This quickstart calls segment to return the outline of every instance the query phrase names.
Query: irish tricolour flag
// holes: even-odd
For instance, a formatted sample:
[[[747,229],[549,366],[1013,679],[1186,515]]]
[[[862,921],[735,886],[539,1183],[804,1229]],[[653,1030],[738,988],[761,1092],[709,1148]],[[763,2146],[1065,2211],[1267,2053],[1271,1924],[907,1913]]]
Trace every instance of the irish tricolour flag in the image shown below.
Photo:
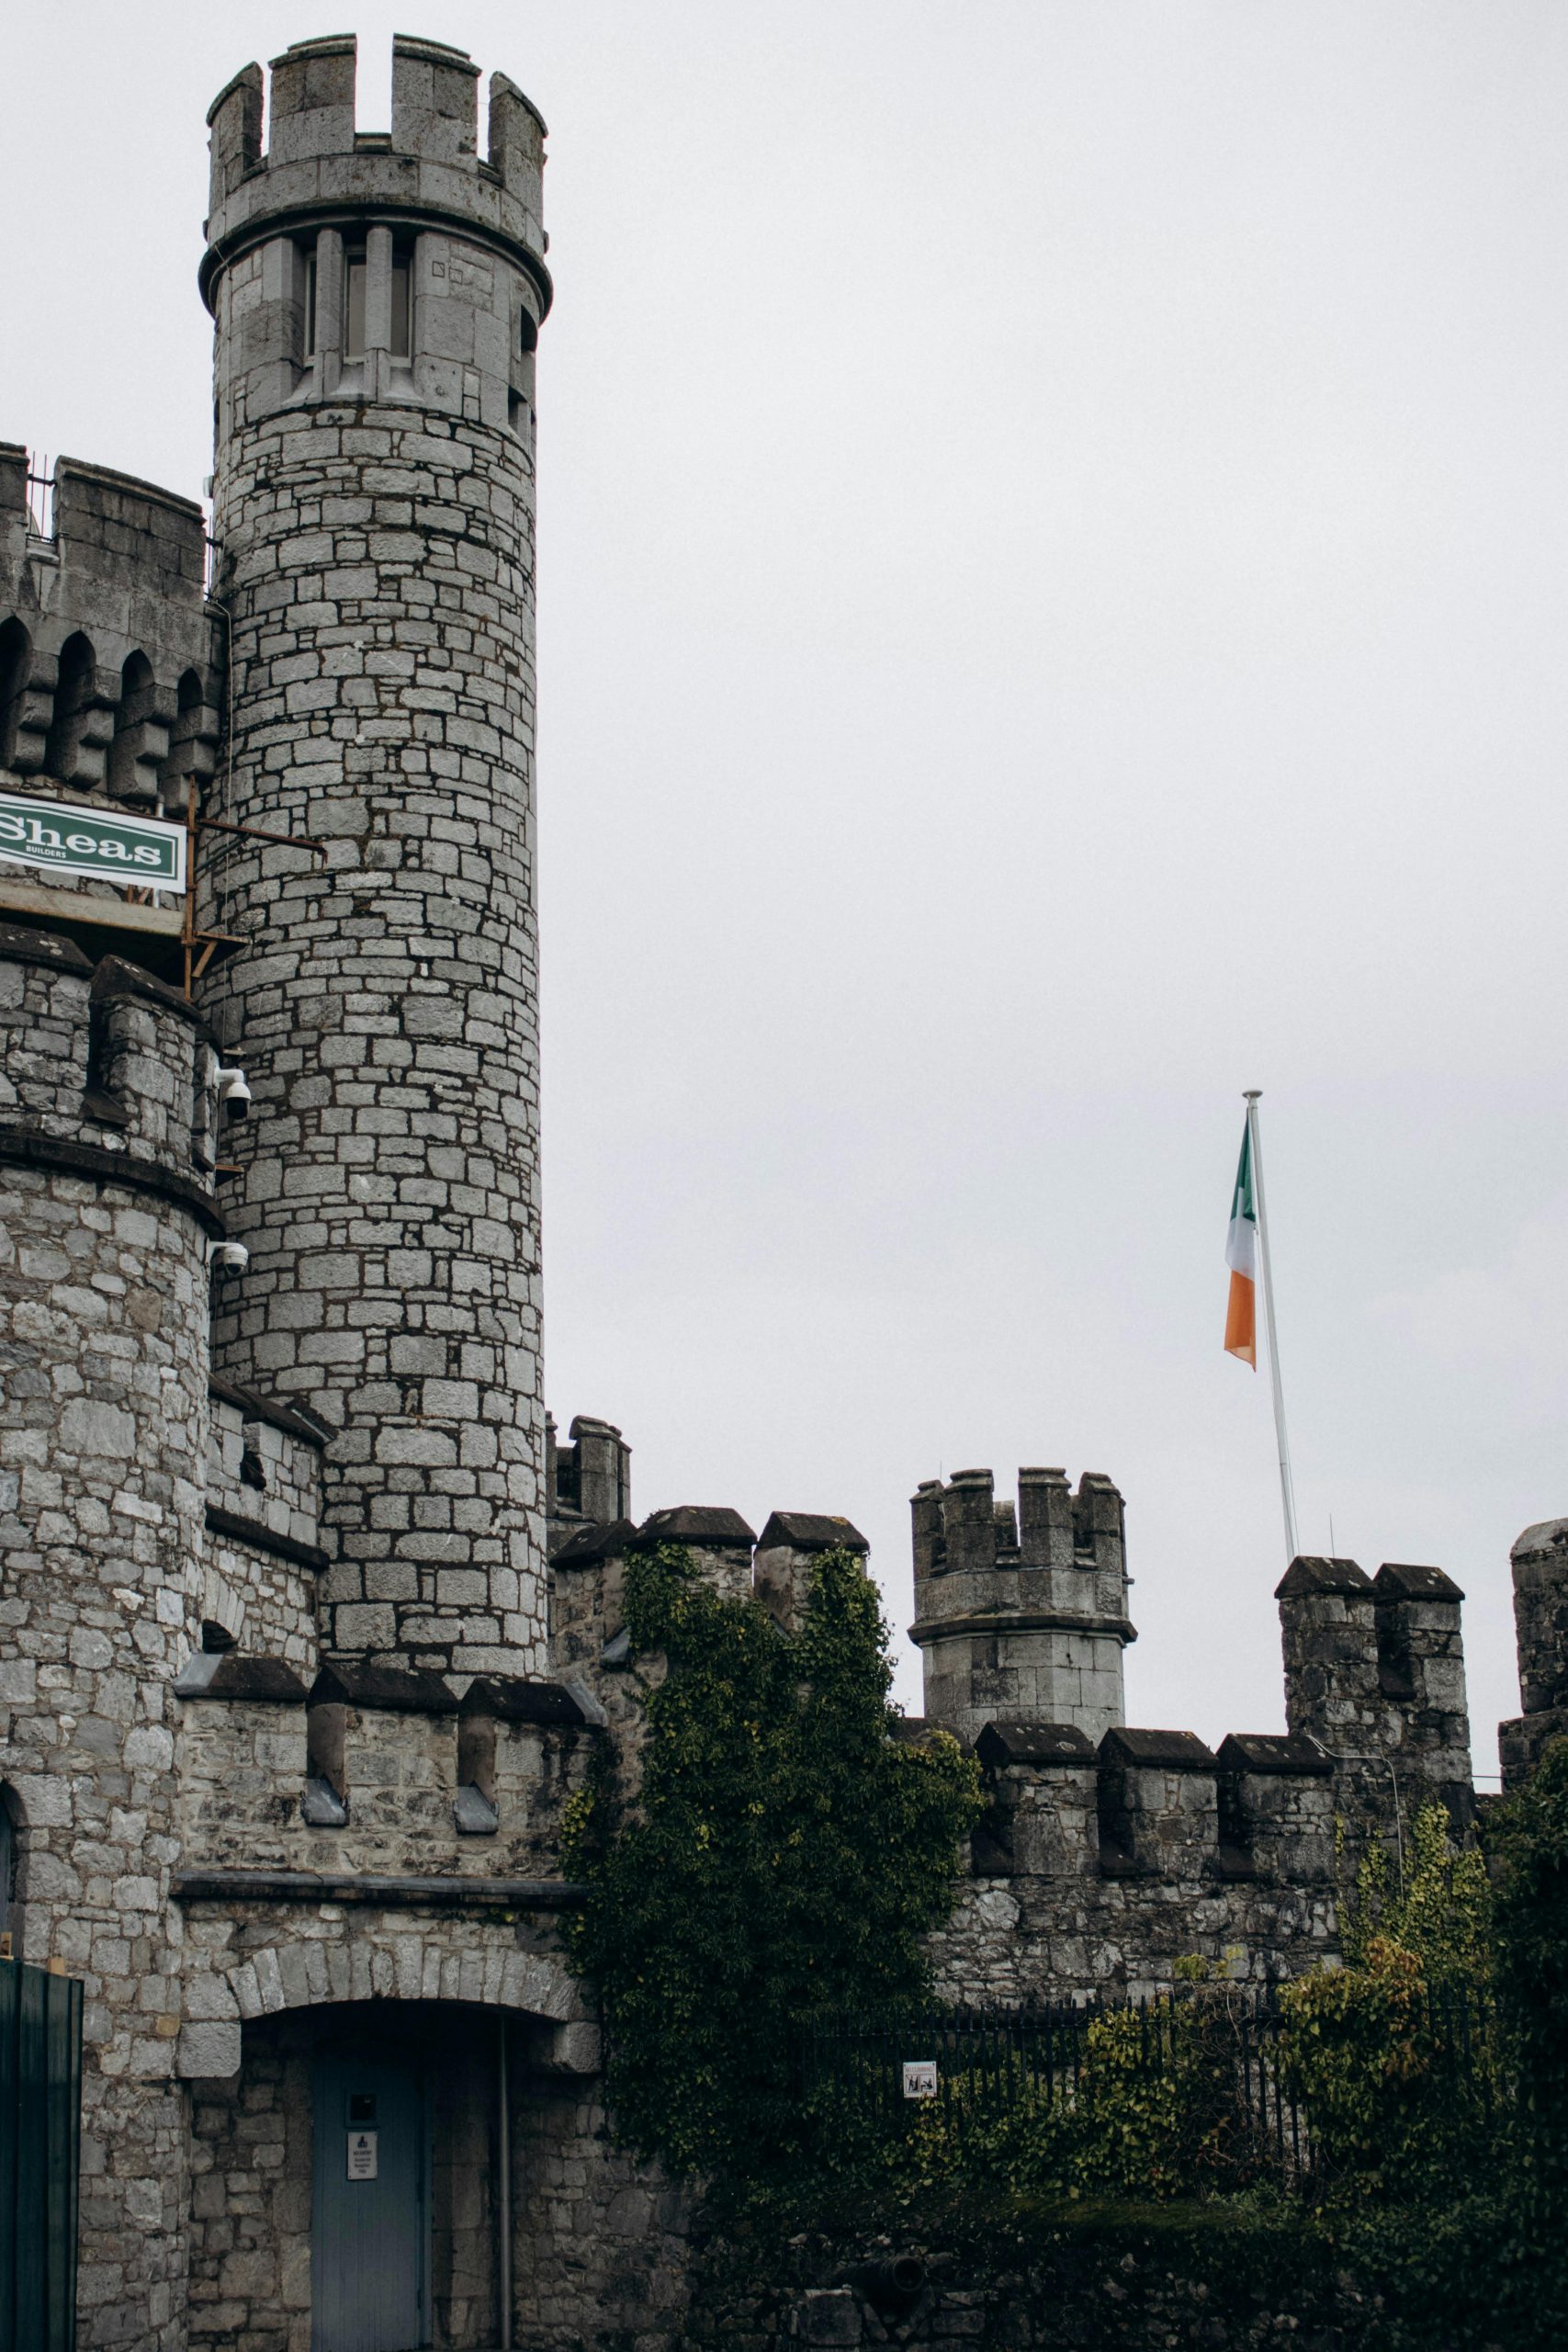
[[[1257,1221],[1254,1190],[1250,1124],[1244,1135],[1231,1211],[1225,1255],[1231,1273],[1224,1348],[1256,1369],[1256,1291]]]

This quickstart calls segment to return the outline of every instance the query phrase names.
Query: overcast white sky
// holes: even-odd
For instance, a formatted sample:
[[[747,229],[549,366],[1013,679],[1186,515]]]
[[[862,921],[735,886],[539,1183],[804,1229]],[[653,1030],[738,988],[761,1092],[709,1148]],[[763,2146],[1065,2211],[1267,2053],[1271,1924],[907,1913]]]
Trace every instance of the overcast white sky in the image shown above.
[[[1259,1085],[1303,1549],[1442,1564],[1464,1585],[1478,1767],[1495,1771],[1494,1722],[1517,1709],[1506,1553],[1525,1522],[1567,1510],[1568,1101],[1564,1084],[1568,14],[1558,0],[641,0],[428,6],[405,21],[521,81],[552,126],[547,204],[558,296],[541,349],[541,660],[548,1376],[555,1412],[615,1419],[634,1443],[635,1500],[844,1510],[870,1535],[896,1626],[909,1619],[907,1498],[919,1479],[977,1464],[1106,1469],[1125,1492],[1139,1642],[1128,1657],[1130,1719],[1218,1736],[1282,1722],[1274,1587],[1283,1564],[1267,1384],[1222,1354],[1224,1233],[1246,1085]],[[210,465],[208,323],[197,297],[208,101],[236,68],[343,22],[294,6],[74,0],[11,11],[0,100],[0,434],[197,492]],[[386,127],[392,11],[362,5],[360,127]]]

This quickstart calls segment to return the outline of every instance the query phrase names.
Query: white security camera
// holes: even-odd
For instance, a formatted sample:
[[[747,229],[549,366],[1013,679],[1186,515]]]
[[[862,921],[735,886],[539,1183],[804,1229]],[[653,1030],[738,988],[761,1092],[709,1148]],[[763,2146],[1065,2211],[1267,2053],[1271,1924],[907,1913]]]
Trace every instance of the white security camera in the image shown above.
[[[249,1264],[249,1250],[241,1243],[226,1241],[214,1244],[211,1253],[211,1265],[217,1272],[242,1273]]]
[[[247,1116],[252,1097],[243,1070],[238,1068],[220,1067],[217,1072],[218,1100],[231,1119],[242,1119]]]

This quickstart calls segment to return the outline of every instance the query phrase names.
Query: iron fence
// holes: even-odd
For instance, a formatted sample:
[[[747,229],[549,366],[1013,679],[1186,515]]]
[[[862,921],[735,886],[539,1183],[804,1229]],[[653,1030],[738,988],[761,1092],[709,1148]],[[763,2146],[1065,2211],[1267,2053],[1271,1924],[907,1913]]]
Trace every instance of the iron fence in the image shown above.
[[[820,2120],[827,2141],[897,2141],[928,2115],[957,2143],[1025,2110],[1039,2122],[1087,2114],[1112,2086],[1168,2079],[1181,2100],[1203,2107],[1215,2170],[1239,2180],[1269,2176],[1285,2188],[1305,2188],[1344,2166],[1351,2140],[1342,2118],[1320,2106],[1305,2075],[1278,1986],[1187,1986],[1151,1996],[1012,2007],[937,2007],[894,2016],[832,2015],[811,2022],[796,2043],[797,2096]],[[1510,2095],[1491,2004],[1472,1990],[1424,1991],[1411,2019],[1400,2132],[1419,2133],[1429,2159],[1446,2139],[1471,2163],[1506,2115]]]
[[[73,2352],[75,2295],[83,1988],[80,1982],[13,1961],[0,1960],[0,2352]]]

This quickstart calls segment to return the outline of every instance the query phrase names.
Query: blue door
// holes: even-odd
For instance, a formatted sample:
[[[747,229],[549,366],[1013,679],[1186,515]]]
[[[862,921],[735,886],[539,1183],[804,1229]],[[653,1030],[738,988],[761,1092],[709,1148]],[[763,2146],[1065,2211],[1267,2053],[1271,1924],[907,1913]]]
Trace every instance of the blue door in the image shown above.
[[[315,2073],[312,2263],[312,2352],[418,2352],[429,2344],[427,2123],[423,2086],[418,2068],[384,2050],[357,2054],[350,2048],[318,2057]]]

